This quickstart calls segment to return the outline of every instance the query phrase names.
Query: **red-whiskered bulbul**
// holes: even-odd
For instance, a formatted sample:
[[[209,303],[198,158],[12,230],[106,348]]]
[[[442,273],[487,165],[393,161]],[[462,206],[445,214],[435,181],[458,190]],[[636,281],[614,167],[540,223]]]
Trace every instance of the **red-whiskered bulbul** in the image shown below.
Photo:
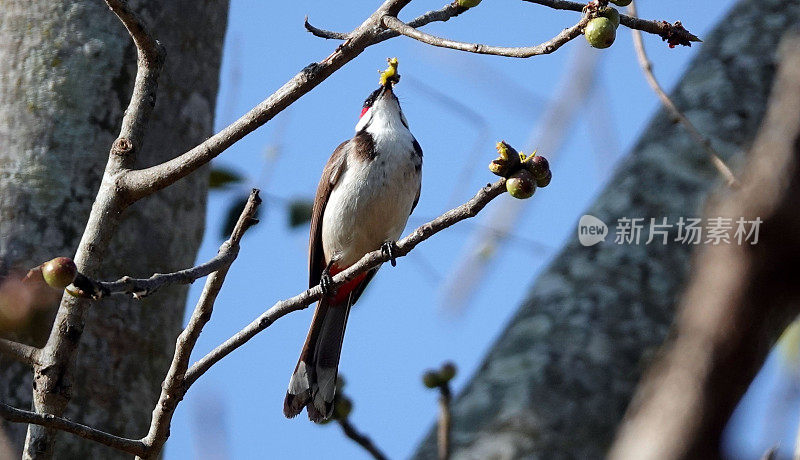
[[[360,275],[342,286],[334,293],[327,292],[331,277],[352,265],[367,253],[381,248],[393,257],[392,251],[420,197],[422,150],[412,134],[393,89],[396,78],[385,82],[366,99],[353,138],[342,143],[335,150],[325,166],[317,189],[312,212],[309,249],[309,287],[321,284],[325,293],[318,303],[301,355],[290,381],[284,403],[284,414],[288,417],[296,417],[306,406],[310,420],[320,422],[329,418],[332,412],[340,357],[347,319],[351,308],[376,272],[376,268]]]

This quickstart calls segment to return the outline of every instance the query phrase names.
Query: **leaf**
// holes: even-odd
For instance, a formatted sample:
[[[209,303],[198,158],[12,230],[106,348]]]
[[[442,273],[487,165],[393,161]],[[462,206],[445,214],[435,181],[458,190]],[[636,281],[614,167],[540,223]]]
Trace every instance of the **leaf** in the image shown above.
[[[231,234],[248,200],[249,195],[245,194],[236,197],[229,205],[224,224],[221,228],[221,238],[225,239]],[[263,207],[263,204],[257,208],[254,218],[258,219]]]
[[[313,201],[306,199],[295,199],[290,202],[288,206],[288,221],[290,228],[295,228],[307,223],[311,220],[313,205]]]
[[[232,184],[240,183],[243,181],[243,177],[236,172],[230,169],[217,167],[211,170],[209,176],[209,189],[220,189]]]

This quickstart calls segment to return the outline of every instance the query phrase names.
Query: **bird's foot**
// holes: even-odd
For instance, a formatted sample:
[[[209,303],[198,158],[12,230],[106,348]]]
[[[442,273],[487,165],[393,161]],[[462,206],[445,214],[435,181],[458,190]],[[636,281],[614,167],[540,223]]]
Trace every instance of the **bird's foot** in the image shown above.
[[[331,266],[327,266],[323,271],[321,275],[320,281],[320,285],[324,297],[330,297],[336,295],[336,289],[333,288],[333,282],[332,277],[329,270]]]
[[[388,257],[391,264],[394,268],[396,265],[396,256],[399,249],[397,245],[396,241],[387,241],[382,244],[381,249],[384,255]]]

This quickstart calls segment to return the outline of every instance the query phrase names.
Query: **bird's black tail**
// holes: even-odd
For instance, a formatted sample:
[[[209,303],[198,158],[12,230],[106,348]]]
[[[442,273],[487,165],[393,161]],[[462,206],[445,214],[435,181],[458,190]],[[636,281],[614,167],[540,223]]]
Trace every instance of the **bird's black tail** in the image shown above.
[[[284,415],[289,418],[297,416],[306,406],[310,420],[319,423],[329,418],[332,414],[338,373],[338,367],[346,324],[351,306],[352,297],[348,296],[343,303],[334,304],[329,303],[332,299],[324,298],[318,303],[308,334],[295,370],[291,377],[284,403]]]

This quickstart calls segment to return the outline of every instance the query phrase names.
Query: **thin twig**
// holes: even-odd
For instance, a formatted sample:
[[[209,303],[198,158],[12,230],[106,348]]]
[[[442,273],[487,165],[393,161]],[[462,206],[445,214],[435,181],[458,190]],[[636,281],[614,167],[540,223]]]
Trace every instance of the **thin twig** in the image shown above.
[[[112,282],[97,282],[105,290],[101,291],[100,298],[116,294],[130,295],[138,300],[152,294],[163,287],[178,284],[189,284],[216,271],[225,266],[229,265],[237,256],[238,246],[223,245],[216,256],[203,264],[197,266],[166,274],[157,273],[148,278],[140,279],[126,276]]]
[[[278,319],[288,314],[305,308],[322,296],[322,288],[318,285],[288,299],[279,301],[248,325],[192,365],[186,373],[185,384],[187,388],[191,385],[212,366],[226,356],[247,342],[260,332],[266,329]],[[466,203],[447,212],[435,219],[422,225],[397,243],[395,254],[398,258],[406,255],[415,247],[435,234],[461,221],[476,215],[493,199],[505,192],[505,178],[492,184],[488,184]],[[337,288],[356,276],[389,260],[388,256],[384,251],[376,250],[365,255],[355,264],[333,277],[332,289]]]
[[[628,16],[620,13],[620,24],[632,29],[639,30],[660,36],[663,40],[673,37],[682,43],[699,42],[703,41],[696,36],[688,31],[678,24],[671,24],[665,21],[654,21],[641,19],[635,16]],[[582,12],[586,4],[563,0],[522,0],[524,1],[537,4],[555,9]]]
[[[440,395],[439,400],[439,417],[437,430],[438,448],[438,456],[439,460],[449,460],[451,449],[451,415],[450,406],[452,395],[450,388],[449,382],[446,382],[439,386]]]
[[[634,45],[639,63],[649,84],[657,95],[664,106],[672,115],[676,119],[682,124],[697,143],[704,147],[713,165],[723,177],[730,187],[738,187],[739,183],[731,170],[722,159],[720,155],[713,147],[710,139],[699,132],[687,117],[680,111],[656,79],[652,69],[652,64],[647,55],[644,46],[643,40],[639,30],[631,29]],[[634,1],[627,7],[631,17],[636,18],[637,14],[635,3]]]
[[[408,25],[415,28],[421,27],[433,22],[445,22],[454,17],[468,10],[469,8],[459,6],[455,1],[437,10],[429,11],[408,22]],[[305,24],[305,28],[311,33],[316,36],[327,39],[347,40],[352,33],[345,33],[326,30],[315,27],[308,23],[308,18],[306,17]],[[385,30],[377,36],[375,43],[381,42],[400,35],[398,33],[390,30]]]
[[[328,39],[332,39],[345,40],[349,38],[350,33],[345,33],[326,30],[318,28],[312,25],[308,21],[308,16],[306,16],[304,22],[304,26],[307,31],[318,37]]]
[[[0,353],[8,356],[29,366],[32,366],[38,363],[38,355],[40,350],[38,348],[25,344],[2,338],[0,338]]]
[[[146,458],[157,457],[169,435],[171,420],[178,403],[182,400],[188,386],[184,384],[184,377],[192,351],[204,326],[211,318],[214,302],[224,282],[227,272],[235,258],[208,277],[206,284],[185,329],[178,337],[172,362],[162,385],[162,391],[154,410],[148,434],[143,440],[148,449]],[[261,202],[258,189],[253,189],[228,241],[223,244],[220,252],[224,252],[229,248],[236,255],[243,234],[255,221],[254,217],[258,206]]]
[[[550,40],[535,46],[525,47],[502,47],[492,46],[475,43],[460,42],[438,37],[422,32],[392,16],[381,17],[381,24],[401,34],[430,45],[474,53],[520,58],[526,58],[538,55],[550,54],[571,40],[579,36],[590,19],[585,17],[572,27],[565,29]]]
[[[343,418],[337,420],[346,436],[361,446],[366,450],[377,460],[388,460],[384,453],[378,449],[369,437],[357,431],[353,425],[350,422],[348,418]]]
[[[129,439],[113,435],[97,429],[50,414],[42,414],[15,408],[4,403],[0,402],[0,416],[10,422],[33,424],[71,433],[85,439],[93,441],[124,452],[136,455],[143,455],[146,450],[144,443],[140,440]]]

